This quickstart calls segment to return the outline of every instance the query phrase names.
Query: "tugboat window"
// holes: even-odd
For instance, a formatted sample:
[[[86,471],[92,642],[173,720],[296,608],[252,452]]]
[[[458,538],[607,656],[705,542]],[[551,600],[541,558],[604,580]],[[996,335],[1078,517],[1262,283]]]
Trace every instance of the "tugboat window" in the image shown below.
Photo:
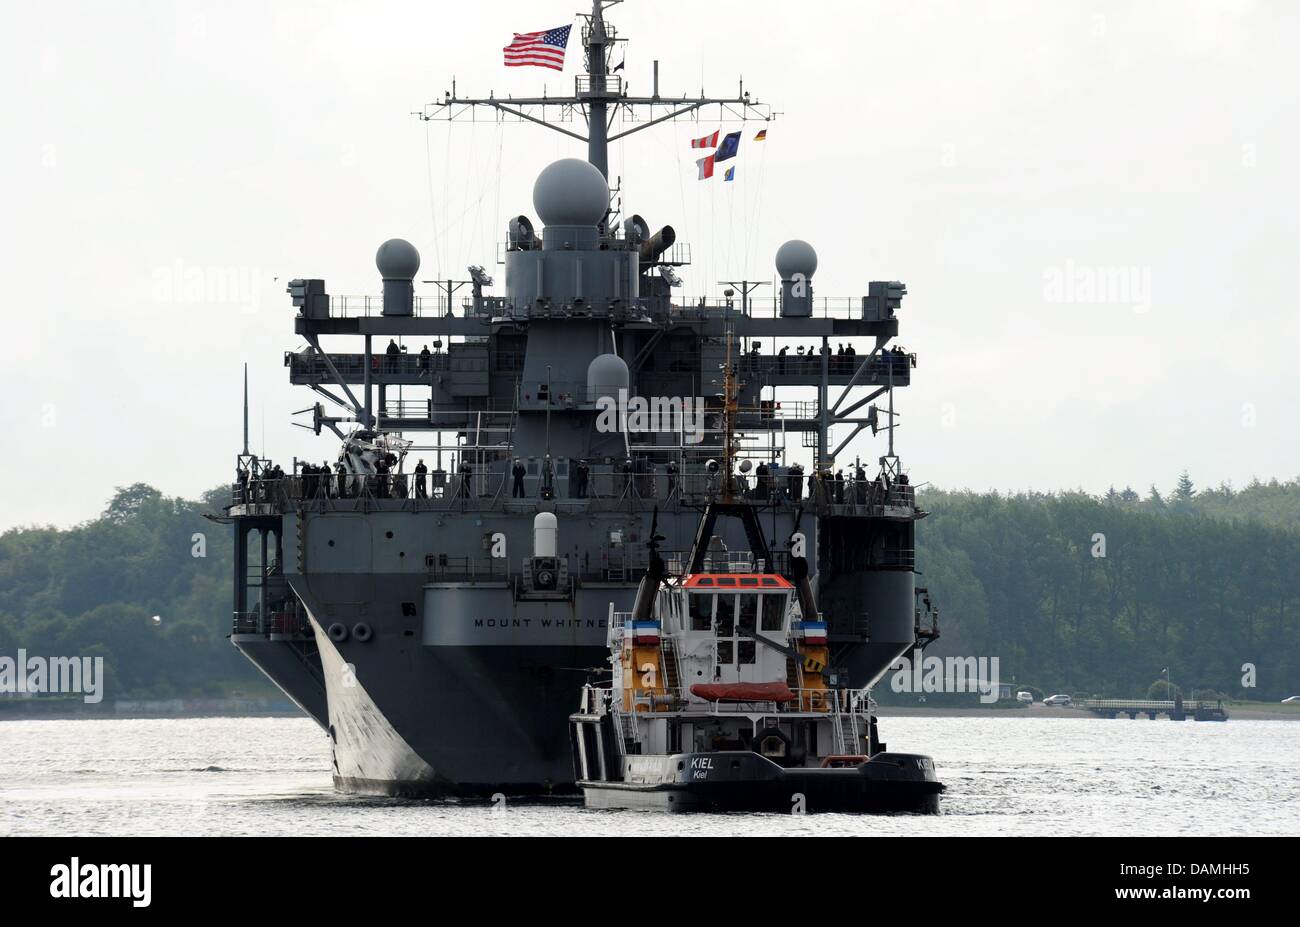
[[[742,632],[752,633],[757,630],[758,596],[752,594],[740,595],[739,627]]]
[[[717,637],[734,637],[735,605],[735,596],[723,594],[719,598],[717,613]]]
[[[767,594],[762,597],[762,631],[779,631],[783,629],[787,597],[783,594]]]
[[[711,594],[702,595],[694,594],[689,597],[690,629],[696,631],[709,631],[712,625],[713,600],[715,596]]]
[[[735,595],[719,595],[716,620],[714,625],[716,640],[716,667],[735,665]]]

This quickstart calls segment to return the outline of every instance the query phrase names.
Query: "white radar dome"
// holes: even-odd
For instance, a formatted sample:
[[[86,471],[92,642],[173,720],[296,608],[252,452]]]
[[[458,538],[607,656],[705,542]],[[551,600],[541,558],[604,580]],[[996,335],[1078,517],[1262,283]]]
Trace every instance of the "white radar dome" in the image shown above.
[[[534,185],[533,198],[535,210],[544,226],[570,226],[595,227],[604,216],[609,204],[609,190],[605,179],[598,169],[584,160],[570,158],[553,162],[541,172]]]
[[[791,280],[800,275],[810,280],[816,272],[818,261],[815,249],[804,240],[791,240],[778,247],[775,258],[775,266],[782,280]]]

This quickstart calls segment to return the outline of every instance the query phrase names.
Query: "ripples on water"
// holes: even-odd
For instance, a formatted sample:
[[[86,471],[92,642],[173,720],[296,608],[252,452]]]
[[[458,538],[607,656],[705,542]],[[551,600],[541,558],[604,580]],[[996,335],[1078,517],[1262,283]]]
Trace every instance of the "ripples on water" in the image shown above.
[[[504,810],[483,804],[354,798],[333,792],[326,738],[309,719],[281,718],[0,722],[0,835],[555,835],[613,834],[880,835],[1219,835],[1300,834],[1300,722],[1232,720],[1225,724],[1092,718],[882,717],[882,737],[896,750],[931,754],[948,789],[940,816],[762,815],[668,815],[652,812],[588,811],[575,802],[508,803]]]

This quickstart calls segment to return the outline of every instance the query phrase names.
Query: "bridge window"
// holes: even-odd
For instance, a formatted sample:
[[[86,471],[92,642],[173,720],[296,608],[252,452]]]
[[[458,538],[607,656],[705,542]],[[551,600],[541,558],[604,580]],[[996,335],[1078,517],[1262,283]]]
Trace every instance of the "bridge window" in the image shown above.
[[[758,602],[758,596],[752,594],[740,595],[739,627],[741,632],[753,633],[757,628]]]
[[[787,599],[786,594],[767,594],[762,597],[762,631],[778,631],[783,630]]]
[[[711,629],[714,594],[691,594],[690,599],[689,611],[690,621],[690,629],[694,631],[707,631]]]
[[[723,595],[719,597],[716,624],[718,636],[730,638],[735,635],[735,604],[733,595]]]
[[[717,666],[753,665],[756,661],[756,642],[748,636],[755,632],[759,611],[758,596],[753,594],[729,595],[723,594],[718,597],[717,618],[715,626]]]

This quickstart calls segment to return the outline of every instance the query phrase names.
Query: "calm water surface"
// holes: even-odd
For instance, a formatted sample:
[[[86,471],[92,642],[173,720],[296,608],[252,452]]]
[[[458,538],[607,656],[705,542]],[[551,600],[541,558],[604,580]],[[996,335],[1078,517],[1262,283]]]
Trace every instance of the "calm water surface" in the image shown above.
[[[589,811],[572,802],[484,804],[352,798],[332,791],[326,736],[306,718],[0,721],[0,835],[587,835],[591,834],[1072,835],[1111,834],[1154,835],[1300,835],[1300,722],[1234,720],[1221,724],[1117,719],[882,717],[882,736],[894,749],[931,754],[948,789],[940,816],[762,815],[668,815],[652,812]]]

